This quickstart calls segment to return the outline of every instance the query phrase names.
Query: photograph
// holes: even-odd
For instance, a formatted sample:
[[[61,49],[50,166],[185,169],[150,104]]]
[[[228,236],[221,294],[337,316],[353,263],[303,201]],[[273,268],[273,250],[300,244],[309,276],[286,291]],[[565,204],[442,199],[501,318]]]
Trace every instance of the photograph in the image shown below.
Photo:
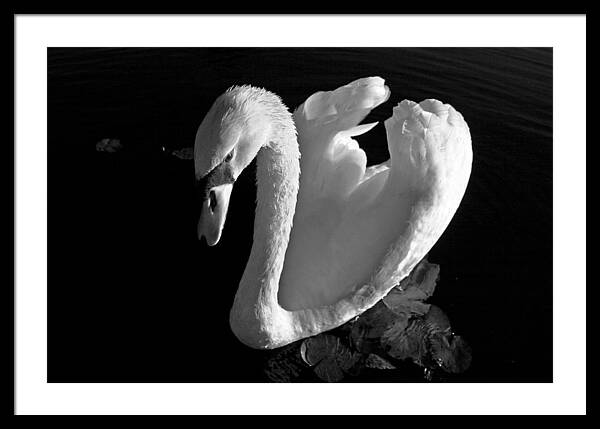
[[[27,14],[17,11],[14,17],[14,172],[13,415],[583,415],[587,414],[586,151],[586,12],[503,14],[451,13],[263,13],[259,6],[254,14],[189,13]]]
[[[205,48],[47,47],[48,165],[48,383],[352,382],[552,383],[553,379],[553,267],[552,263],[553,173],[553,48],[543,47],[355,47],[211,47]]]

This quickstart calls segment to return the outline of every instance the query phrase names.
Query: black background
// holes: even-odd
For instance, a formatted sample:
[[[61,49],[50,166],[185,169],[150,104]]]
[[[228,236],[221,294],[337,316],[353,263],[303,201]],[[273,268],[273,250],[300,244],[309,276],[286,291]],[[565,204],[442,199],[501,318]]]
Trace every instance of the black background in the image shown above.
[[[441,278],[432,300],[449,315],[455,332],[466,338],[473,350],[473,366],[453,382],[552,382],[552,50],[547,48],[328,49],[202,49],[48,48],[48,382],[172,382],[267,381],[261,369],[265,354],[240,344],[229,330],[228,313],[251,246],[255,193],[252,167],[236,183],[222,242],[210,249],[196,239],[196,224],[200,208],[193,188],[193,162],[169,155],[172,149],[192,146],[197,126],[216,97],[232,84],[260,85],[280,95],[292,109],[317,90],[331,90],[362,76],[377,75],[385,78],[393,93],[389,101],[373,111],[366,121],[387,119],[393,106],[405,98],[417,101],[434,97],[451,104],[464,115],[472,132],[474,159],[472,175],[465,197],[449,227],[429,255],[430,261],[441,265]],[[358,139],[372,165],[387,159],[384,128],[380,125]],[[382,376],[368,374],[356,381],[420,381],[422,375],[397,371]],[[95,151],[96,141],[106,137],[120,138],[125,149],[113,154]]]

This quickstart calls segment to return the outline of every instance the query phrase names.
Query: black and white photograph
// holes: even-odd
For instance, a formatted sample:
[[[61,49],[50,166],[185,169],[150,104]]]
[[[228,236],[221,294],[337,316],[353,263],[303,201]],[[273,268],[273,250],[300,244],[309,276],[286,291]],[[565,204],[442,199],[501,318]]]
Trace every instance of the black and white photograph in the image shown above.
[[[470,389],[556,386],[564,363],[557,357],[557,323],[563,320],[556,289],[569,288],[556,275],[557,215],[557,157],[568,143],[557,138],[557,60],[563,52],[551,43],[447,45],[441,37],[440,43],[268,44],[211,44],[98,43],[48,44],[43,51],[47,92],[38,98],[46,107],[44,163],[45,253],[44,278],[45,382],[50,388],[116,385],[218,386],[226,390],[284,385],[307,392],[335,385],[349,386],[355,395],[404,395],[402,389],[438,389],[442,384]],[[574,233],[585,244],[585,213],[577,213],[581,234]],[[575,290],[585,308],[585,273]],[[583,140],[576,143],[585,152],[585,109],[583,105]],[[580,331],[585,349],[585,324]],[[409,412],[387,408],[384,413]]]

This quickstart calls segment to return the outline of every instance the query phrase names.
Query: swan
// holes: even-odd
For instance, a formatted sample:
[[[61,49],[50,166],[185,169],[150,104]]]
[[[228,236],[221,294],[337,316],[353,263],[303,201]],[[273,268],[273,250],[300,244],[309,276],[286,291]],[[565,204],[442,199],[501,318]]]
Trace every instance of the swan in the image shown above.
[[[449,105],[433,99],[417,103],[405,100],[393,108],[393,115],[384,122],[390,159],[381,164],[368,167],[365,153],[353,138],[372,129],[377,123],[359,124],[371,110],[387,100],[391,92],[382,77],[365,77],[333,90],[314,93],[292,113],[275,93],[248,85],[233,86],[216,99],[197,130],[194,147],[195,178],[201,191],[202,204],[197,235],[211,247],[218,243],[224,226],[233,185],[242,171],[256,158],[257,197],[252,248],[235,296],[229,319],[232,331],[241,342],[253,348],[273,349],[334,328],[354,318],[375,304],[403,279],[428,252],[440,237],[456,211],[465,192],[471,171],[472,153],[470,131],[462,115]]]

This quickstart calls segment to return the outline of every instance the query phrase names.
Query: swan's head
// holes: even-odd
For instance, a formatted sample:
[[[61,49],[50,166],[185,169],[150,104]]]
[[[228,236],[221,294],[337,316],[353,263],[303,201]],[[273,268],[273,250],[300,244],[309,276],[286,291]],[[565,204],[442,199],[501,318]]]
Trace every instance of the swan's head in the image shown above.
[[[271,122],[265,119],[265,112],[255,93],[263,91],[249,86],[231,88],[217,99],[203,120],[197,131],[194,148],[195,176],[202,201],[202,205],[198,228],[198,239],[205,237],[208,245],[212,246],[218,243],[224,226],[233,185],[241,173],[254,159],[261,148],[266,145],[269,139]]]

